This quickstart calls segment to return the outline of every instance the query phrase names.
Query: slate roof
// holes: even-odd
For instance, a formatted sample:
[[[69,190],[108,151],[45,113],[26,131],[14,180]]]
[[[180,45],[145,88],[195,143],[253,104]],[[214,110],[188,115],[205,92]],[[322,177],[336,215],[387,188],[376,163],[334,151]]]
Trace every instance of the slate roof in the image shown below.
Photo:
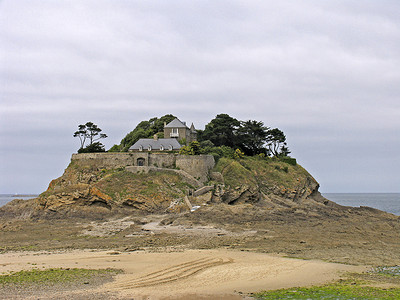
[[[186,125],[177,118],[174,119],[174,120],[169,123],[164,127],[168,128],[189,128]]]
[[[154,139],[140,139],[133,145],[128,149],[131,150],[140,150],[140,146],[142,146],[142,150],[144,151],[148,151],[149,146],[151,146],[151,150],[161,150],[162,145],[165,151],[172,150],[179,150],[181,147],[180,143],[174,138],[161,138],[156,140]]]

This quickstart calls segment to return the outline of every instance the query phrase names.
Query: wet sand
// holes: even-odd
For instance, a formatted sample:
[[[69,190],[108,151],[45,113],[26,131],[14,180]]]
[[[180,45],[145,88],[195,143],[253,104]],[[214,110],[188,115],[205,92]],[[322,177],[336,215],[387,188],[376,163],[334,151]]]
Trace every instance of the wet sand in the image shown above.
[[[231,250],[219,249],[217,250],[187,250],[180,252],[148,252],[142,251],[124,252],[82,250],[51,252],[13,252],[0,254],[0,273],[35,268],[43,269],[48,268],[110,268],[123,269],[124,273],[116,276],[114,281],[93,289],[82,291],[86,296],[98,293],[110,293],[117,298],[126,299],[243,299],[247,293],[274,289],[323,284],[340,278],[341,274],[348,272],[363,272],[367,267],[331,263],[315,260],[305,260],[286,258],[275,255]]]

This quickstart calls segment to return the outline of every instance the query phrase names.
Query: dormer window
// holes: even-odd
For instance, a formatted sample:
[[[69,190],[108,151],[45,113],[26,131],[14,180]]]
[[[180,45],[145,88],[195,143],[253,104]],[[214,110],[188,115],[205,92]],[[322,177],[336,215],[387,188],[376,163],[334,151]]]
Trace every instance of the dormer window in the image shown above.
[[[149,145],[147,150],[149,151],[153,150],[152,149],[151,145]]]
[[[141,144],[139,147],[139,151],[143,151],[143,146]]]
[[[162,145],[160,145],[160,151],[163,151],[164,150],[164,146]]]
[[[172,145],[169,145],[168,147],[169,151],[172,151],[173,149]]]

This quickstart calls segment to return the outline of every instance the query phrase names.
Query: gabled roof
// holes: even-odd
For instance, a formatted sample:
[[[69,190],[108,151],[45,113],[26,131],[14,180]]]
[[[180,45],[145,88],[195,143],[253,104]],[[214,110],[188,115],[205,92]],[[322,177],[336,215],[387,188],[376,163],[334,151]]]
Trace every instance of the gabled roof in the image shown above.
[[[169,150],[179,150],[181,147],[180,143],[174,138],[162,138],[157,140],[153,139],[140,139],[133,145],[128,149],[131,150],[140,150],[141,147],[143,151],[147,151],[150,145],[152,151],[153,150],[161,150],[161,146],[163,146],[164,150],[168,151]]]
[[[165,128],[189,128],[186,125],[177,118],[175,118],[175,119],[166,125]]]

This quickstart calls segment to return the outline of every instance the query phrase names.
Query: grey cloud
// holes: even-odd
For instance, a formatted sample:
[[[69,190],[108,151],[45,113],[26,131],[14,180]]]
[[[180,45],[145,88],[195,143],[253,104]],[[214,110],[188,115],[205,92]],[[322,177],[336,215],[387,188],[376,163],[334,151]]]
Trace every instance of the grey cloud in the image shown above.
[[[29,181],[29,176],[18,177],[22,169],[21,156],[27,168],[35,161],[35,166],[51,164],[41,171],[44,181],[65,168],[65,156],[76,150],[77,142],[72,136],[78,125],[92,119],[110,136],[105,142],[108,149],[142,120],[172,112],[200,129],[218,113],[225,112],[239,119],[257,119],[269,126],[282,128],[286,133],[294,156],[321,181],[326,191],[354,191],[373,190],[399,191],[393,170],[398,168],[400,140],[398,133],[400,128],[400,22],[397,16],[400,6],[399,1],[324,1],[263,1],[40,1],[5,1],[0,2],[0,119],[0,149],[2,157],[0,192],[11,192],[20,185],[37,192],[43,185]],[[349,182],[343,182],[337,171],[339,164],[347,167]],[[379,173],[379,180],[371,175],[378,164],[386,167],[387,174]],[[385,152],[385,158],[372,159],[370,148]],[[14,145],[20,150],[11,151]]]

